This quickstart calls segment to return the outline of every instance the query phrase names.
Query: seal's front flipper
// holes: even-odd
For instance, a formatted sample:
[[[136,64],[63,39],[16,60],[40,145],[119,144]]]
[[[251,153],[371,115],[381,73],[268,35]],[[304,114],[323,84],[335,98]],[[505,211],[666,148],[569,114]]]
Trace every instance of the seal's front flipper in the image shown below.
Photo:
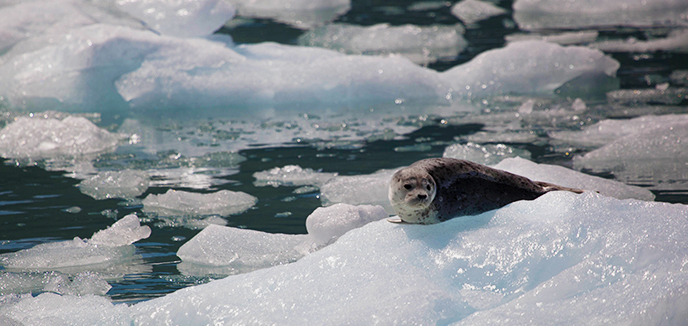
[[[387,221],[392,223],[399,224],[411,224],[402,220],[398,217],[393,217],[395,218],[388,218]]]

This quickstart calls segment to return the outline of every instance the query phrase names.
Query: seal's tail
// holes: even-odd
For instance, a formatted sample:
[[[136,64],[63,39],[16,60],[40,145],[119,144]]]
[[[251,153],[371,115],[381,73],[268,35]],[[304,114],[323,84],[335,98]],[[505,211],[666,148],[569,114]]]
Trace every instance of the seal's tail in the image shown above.
[[[535,181],[536,184],[542,187],[545,191],[545,192],[554,191],[567,191],[575,193],[580,194],[584,192],[584,190],[573,188],[565,187],[545,182],[537,181]]]

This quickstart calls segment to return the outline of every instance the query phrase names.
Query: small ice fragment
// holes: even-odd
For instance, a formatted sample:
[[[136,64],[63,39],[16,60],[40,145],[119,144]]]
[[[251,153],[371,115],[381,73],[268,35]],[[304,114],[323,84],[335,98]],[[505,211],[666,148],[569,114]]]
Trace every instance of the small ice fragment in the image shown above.
[[[356,206],[352,205],[339,203],[328,207],[321,207],[316,209],[313,213],[309,215],[306,221],[306,228],[315,241],[317,245],[327,245],[337,240],[340,236],[353,229],[358,228],[368,223],[383,219],[389,216],[383,207],[379,206],[365,205]]]
[[[304,169],[296,165],[288,165],[281,168],[277,167],[269,170],[254,173],[253,176],[256,180],[253,184],[258,187],[269,186],[277,187],[280,186],[300,186],[307,185],[320,186],[338,175],[334,173],[317,172],[310,168]]]
[[[64,212],[72,213],[75,214],[81,212],[82,209],[78,206],[74,206],[67,208],[63,209]]]
[[[580,98],[576,98],[572,104],[572,108],[573,110],[578,112],[587,110],[587,106],[585,102],[581,99]]]
[[[78,186],[81,192],[98,200],[113,198],[133,198],[142,194],[148,189],[149,183],[149,178],[148,174],[142,171],[130,170],[124,170],[122,171],[111,171],[101,172],[91,177],[80,182]]]
[[[129,214],[121,219],[105,230],[97,231],[88,242],[89,244],[110,246],[111,247],[122,246],[131,244],[142,239],[148,238],[152,232],[149,226],[141,226],[138,217],[134,214]]]
[[[464,144],[453,144],[444,149],[443,157],[447,157],[467,160],[486,165],[496,164],[506,158],[517,157],[528,159],[531,157],[530,152],[526,150],[514,148],[503,144],[490,144],[482,145],[471,142]]]
[[[466,24],[469,25],[493,16],[501,15],[507,12],[505,9],[498,7],[491,3],[477,0],[464,0],[455,4],[451,9],[451,13]]]
[[[143,211],[147,213],[155,213],[162,216],[195,216],[216,214],[223,216],[238,214],[243,212],[252,207],[257,203],[258,199],[246,193],[223,190],[212,193],[195,193],[170,189],[166,193],[157,195],[153,194],[148,195],[143,201]]]

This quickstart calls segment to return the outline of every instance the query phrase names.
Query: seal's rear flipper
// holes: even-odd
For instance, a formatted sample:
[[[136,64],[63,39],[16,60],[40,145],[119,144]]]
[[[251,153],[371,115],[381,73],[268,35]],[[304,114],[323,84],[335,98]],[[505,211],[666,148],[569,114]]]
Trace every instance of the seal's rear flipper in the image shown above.
[[[404,221],[397,217],[393,217],[395,218],[388,218],[387,221],[392,223],[399,224],[411,224]]]

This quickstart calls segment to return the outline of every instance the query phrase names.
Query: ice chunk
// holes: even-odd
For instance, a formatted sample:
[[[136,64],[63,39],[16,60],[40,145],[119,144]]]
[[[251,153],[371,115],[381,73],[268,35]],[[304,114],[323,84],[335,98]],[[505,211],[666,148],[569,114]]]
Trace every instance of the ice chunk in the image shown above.
[[[467,160],[482,164],[489,165],[496,164],[506,158],[515,157],[530,159],[530,152],[526,150],[514,148],[503,144],[490,144],[482,145],[471,142],[464,144],[456,144],[448,146],[444,151],[443,157],[447,157]]]
[[[552,138],[563,141],[569,144],[574,144],[580,146],[602,146],[629,135],[637,133],[642,133],[657,128],[679,128],[688,125],[688,115],[663,115],[659,116],[649,115],[626,120],[612,119],[603,120],[580,131],[565,131],[553,132],[548,135]]]
[[[688,85],[688,70],[673,70],[670,76],[671,82],[680,85]]]
[[[100,325],[123,326],[131,325],[131,318],[127,304],[114,305],[108,298],[94,295],[77,296],[69,295],[61,295],[53,293],[44,293],[34,297],[27,295],[9,305],[0,305],[0,322],[3,315],[17,321],[22,321],[16,325]]]
[[[235,7],[228,2],[219,0],[188,0],[180,1],[158,0],[117,0],[116,4],[118,8],[142,20],[151,28],[163,34],[180,37],[197,37],[209,35],[221,27],[235,15]]]
[[[62,120],[50,118],[46,119],[39,117],[30,118],[26,117],[20,117],[0,130],[0,155],[7,158],[26,159],[34,160],[43,158],[65,156],[76,156],[112,150],[116,147],[118,140],[117,136],[96,126],[86,118],[70,116]]]
[[[594,42],[597,38],[600,32],[596,31],[576,31],[574,32],[568,32],[540,35],[542,34],[513,34],[505,36],[505,39],[509,42],[514,42],[528,40],[540,40],[552,43],[563,45],[587,44]]]
[[[439,60],[454,58],[467,47],[467,42],[462,35],[464,31],[460,25],[450,26],[429,26],[425,27],[410,25],[392,26],[388,24],[379,24],[367,27],[337,23],[324,26],[310,31],[299,37],[298,41],[301,45],[321,47],[336,50],[343,53],[352,54],[380,55],[397,54],[405,57],[418,64],[428,64]]]
[[[171,217],[157,217],[158,222],[154,226],[161,227],[185,227],[191,229],[203,229],[210,225],[219,225],[223,226],[227,224],[227,220],[224,219],[218,216],[210,216],[202,219],[198,219],[193,217],[179,216],[175,216]]]
[[[27,273],[0,272],[0,294],[51,292],[63,294],[80,295],[85,295],[89,294],[102,295],[106,294],[111,287],[102,277],[96,273],[85,271],[77,274],[70,279],[69,275],[63,274],[57,272]]]
[[[501,324],[527,324],[534,319],[543,324],[563,322],[589,324],[591,320],[603,320],[607,323],[630,323],[664,315],[681,315],[685,310],[679,305],[664,305],[665,300],[688,300],[682,290],[688,282],[688,274],[682,267],[688,252],[688,235],[684,229],[687,206],[629,200],[623,201],[590,193],[582,195],[554,192],[533,201],[518,202],[496,211],[428,226],[394,225],[385,221],[375,222],[348,233],[326,249],[310,254],[295,263],[218,280],[135,305],[130,309],[136,324],[166,324],[278,323],[296,324],[341,323],[366,324],[374,314],[379,322],[389,324],[402,320],[409,323],[430,324],[451,320],[455,323],[476,324],[491,321]]]
[[[521,29],[527,30],[550,29],[570,29],[606,26],[634,26],[638,27],[659,26],[673,26],[685,24],[688,5],[685,1],[667,0],[646,1],[642,0],[613,1],[597,0],[577,0],[561,2],[555,1],[531,0],[518,0],[513,3],[514,18]]]
[[[383,206],[390,215],[395,213],[389,202],[388,195],[389,182],[397,169],[390,170],[381,170],[369,175],[347,176],[338,176],[321,187],[321,200],[325,206],[337,203],[344,203],[354,205],[362,205],[362,204]]]
[[[647,184],[658,190],[686,189],[688,183],[688,142],[684,141],[688,138],[688,122],[684,121],[672,123],[660,123],[656,128],[640,129],[631,134],[616,140],[598,149],[592,151],[582,156],[574,157],[574,169],[588,169],[594,172],[612,172],[616,178],[632,184]]]
[[[123,270],[119,268],[112,268],[112,266],[136,261],[135,248],[131,243],[147,238],[152,230],[147,226],[140,226],[137,216],[132,214],[123,218],[105,230],[97,231],[91,239],[83,240],[77,237],[70,241],[64,241],[40,244],[28,249],[0,255],[0,263],[6,270],[56,270],[68,273],[86,268],[90,270],[101,270],[109,272]]]
[[[364,205],[356,206],[341,203],[326,207],[317,208],[313,213],[309,215],[306,221],[306,228],[315,241],[316,245],[324,245],[329,244],[337,240],[342,235],[351,230],[372,222],[386,218],[389,216],[383,207],[379,206]]]
[[[340,15],[345,13],[350,9],[351,5],[350,0],[263,0],[259,1],[253,0],[231,0],[230,2],[237,6],[239,15],[246,17],[264,18],[268,18],[291,25],[298,28],[305,29],[309,29],[334,20]]]
[[[467,63],[453,68],[443,73],[443,77],[452,82],[454,93],[462,97],[484,97],[488,95],[513,94],[552,95],[555,90],[568,82],[581,78],[592,80],[601,77],[615,77],[616,72],[620,65],[617,61],[605,55],[601,52],[584,47],[571,46],[565,47],[555,44],[539,41],[510,42],[505,48],[487,51],[480,54]]]
[[[677,105],[688,99],[688,88],[670,88],[666,89],[630,89],[618,90],[607,93],[607,100],[611,103],[631,106],[660,103],[671,105]]]
[[[594,47],[606,52],[627,52],[642,53],[662,51],[673,52],[688,52],[688,29],[672,30],[665,38],[659,38],[646,41],[641,41],[634,38],[630,38],[626,40],[608,40],[599,42],[592,45]]]
[[[163,216],[187,216],[218,215],[225,216],[241,213],[254,206],[257,202],[257,198],[248,194],[241,192],[235,192],[227,190],[222,190],[212,193],[195,193],[170,189],[166,193],[157,195],[153,194],[148,195],[143,201],[143,211],[147,213],[153,213]]]
[[[311,185],[320,186],[337,176],[337,173],[331,173],[317,172],[309,168],[304,169],[296,165],[288,165],[281,168],[277,167],[266,171],[257,172],[252,175],[256,180],[253,185],[260,187],[269,185],[274,187],[283,186],[296,186]]]
[[[78,186],[81,192],[98,200],[113,198],[134,198],[144,193],[147,189],[149,185],[149,176],[144,171],[128,170],[112,171],[101,172],[91,177],[80,182]]]
[[[544,164],[537,164],[521,158],[509,158],[492,167],[527,177],[532,180],[552,183],[563,186],[591,191],[596,191],[603,195],[621,199],[632,198],[650,201],[654,199],[654,195],[648,190],[643,188],[626,185],[620,182],[601,178],[585,174],[560,166]]]
[[[504,14],[508,12],[504,9],[496,6],[492,3],[478,0],[463,0],[452,6],[451,13],[465,23],[469,25],[493,16]]]
[[[312,243],[308,235],[272,234],[258,231],[213,225],[209,225],[180,248],[176,254],[182,259],[184,266],[179,266],[180,270],[196,274],[203,271],[226,275],[242,273],[262,268],[294,262],[308,253]]]

